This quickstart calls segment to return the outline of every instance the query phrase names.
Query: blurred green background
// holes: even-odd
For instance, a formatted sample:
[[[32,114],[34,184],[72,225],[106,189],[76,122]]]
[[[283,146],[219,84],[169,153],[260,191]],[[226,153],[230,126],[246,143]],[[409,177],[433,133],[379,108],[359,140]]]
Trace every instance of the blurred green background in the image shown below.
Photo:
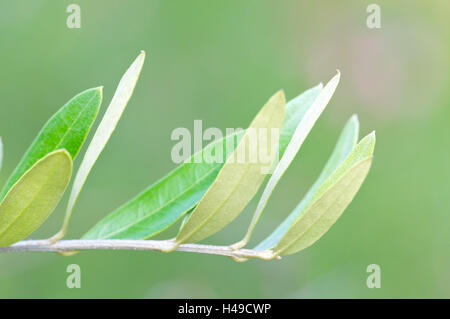
[[[5,147],[4,166],[0,174],[0,183],[4,182],[46,120],[73,96],[87,88],[104,85],[104,112],[124,71],[142,49],[147,51],[147,61],[134,95],[114,135],[91,174],[73,216],[68,238],[78,238],[101,218],[174,168],[170,155],[172,130],[178,127],[193,128],[194,119],[202,119],[205,127],[245,127],[263,104],[276,90],[283,88],[289,99],[322,81],[327,82],[339,68],[342,74],[340,87],[274,194],[254,237],[254,242],[265,237],[295,206],[318,175],[333,147],[344,122],[355,112],[359,115],[362,136],[376,129],[377,143],[373,167],[357,197],[332,229],[316,244],[302,252],[279,261],[252,261],[240,264],[223,257],[183,253],[131,252],[84,252],[69,258],[47,253],[0,254],[0,297],[41,298],[117,297],[128,298],[313,298],[450,297],[450,168],[450,90],[450,54],[449,1],[376,1],[381,7],[381,29],[369,29],[366,25],[368,1],[265,1],[259,0],[197,1],[75,1],[81,8],[81,29],[68,29],[66,8],[72,1],[2,1],[0,5],[0,131]],[[243,235],[256,205],[253,201],[239,218],[207,242],[224,244],[233,243]],[[67,195],[56,212],[32,238],[44,238],[54,233],[60,225],[67,200]],[[82,289],[68,289],[66,267],[73,263],[81,265]],[[366,267],[373,263],[381,265],[382,289],[368,289]],[[171,237],[173,229],[158,238]]]

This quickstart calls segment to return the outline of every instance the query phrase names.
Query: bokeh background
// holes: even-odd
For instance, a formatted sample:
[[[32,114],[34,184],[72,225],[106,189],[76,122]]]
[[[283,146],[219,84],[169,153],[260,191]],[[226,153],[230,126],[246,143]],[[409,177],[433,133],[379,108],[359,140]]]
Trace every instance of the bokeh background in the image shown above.
[[[240,264],[223,257],[183,253],[131,252],[84,252],[69,258],[47,253],[0,254],[0,297],[35,298],[119,298],[313,298],[450,297],[450,126],[449,56],[450,52],[449,1],[376,1],[381,7],[381,29],[369,29],[366,25],[368,1],[270,1],[264,0],[192,1],[76,1],[81,7],[81,29],[68,29],[66,8],[72,1],[2,1],[0,7],[0,131],[5,147],[4,166],[0,174],[0,182],[4,182],[46,120],[73,96],[87,88],[104,85],[104,112],[122,74],[141,49],[147,50],[147,61],[134,95],[115,133],[91,174],[74,213],[68,237],[78,238],[101,218],[174,168],[170,155],[172,130],[178,127],[193,128],[194,119],[202,119],[205,127],[245,127],[270,95],[282,87],[289,99],[322,81],[327,82],[339,68],[342,74],[340,87],[274,194],[257,229],[253,243],[263,238],[295,207],[323,167],[346,120],[355,112],[359,115],[362,136],[376,129],[377,143],[373,167],[357,197],[332,229],[316,244],[302,252],[279,261],[252,261]],[[225,244],[232,243],[243,235],[256,205],[253,201],[239,218],[207,242]],[[45,238],[57,230],[63,217],[67,196],[56,212],[32,238]],[[366,267],[373,263],[381,266],[383,286],[379,289],[368,289]],[[68,289],[66,267],[73,262],[81,266],[82,289]],[[176,229],[172,229],[159,238],[172,236]]]

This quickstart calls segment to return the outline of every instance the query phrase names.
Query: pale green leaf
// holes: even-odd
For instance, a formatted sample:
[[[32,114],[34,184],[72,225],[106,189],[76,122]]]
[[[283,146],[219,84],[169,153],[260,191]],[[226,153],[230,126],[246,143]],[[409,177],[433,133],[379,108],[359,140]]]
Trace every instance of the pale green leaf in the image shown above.
[[[6,183],[0,195],[0,202],[9,190],[20,178],[24,173],[40,159],[52,152],[59,149],[66,149],[74,160],[84,142],[97,115],[102,101],[102,87],[87,90],[77,95],[68,102],[56,113],[48,120],[15,169]]]
[[[322,82],[320,84],[314,87],[309,89],[296,97],[290,101],[286,104],[285,117],[284,123],[280,135],[279,145],[280,151],[280,155],[284,155],[285,151],[295,132],[300,123],[305,115],[317,98],[323,89]]]
[[[296,218],[284,236],[274,248],[275,255],[287,255],[292,254],[306,248],[311,245],[327,232],[340,216],[353,199],[367,175],[371,165],[373,152],[375,144],[375,134],[371,133],[360,141],[353,150],[316,192],[310,202]]]
[[[63,234],[67,228],[73,208],[88,176],[92,168],[111,136],[117,125],[120,118],[132,95],[142,69],[145,58],[145,54],[143,50],[125,73],[120,81],[112,100],[106,111],[104,116],[88,148],[75,178],[66,211],[66,215],[61,232]]]
[[[61,198],[69,182],[72,171],[72,159],[70,154],[65,150],[58,150],[47,155],[35,163],[11,188],[0,205],[0,246],[8,246],[25,238],[37,229],[48,217],[54,210]]]
[[[220,171],[216,179],[192,213],[179,233],[176,239],[176,244],[199,241],[217,232],[236,218],[254,196],[265,179],[264,168],[271,165],[271,163],[264,163],[259,156],[261,150],[272,148],[269,142],[265,146],[259,133],[259,129],[266,129],[270,136],[267,140],[272,142],[273,129],[281,130],[285,113],[285,99],[284,94],[281,90],[270,99],[254,119],[241,141]],[[255,139],[251,139],[251,130],[258,132]],[[239,158],[243,153],[246,158]],[[278,134],[276,141],[280,140]],[[268,154],[272,154],[269,150]]]
[[[216,178],[218,173],[226,160],[242,137],[245,132],[241,131],[231,134],[224,138],[211,143],[180,166],[131,200],[107,216],[94,226],[83,238],[88,239],[146,239],[166,229],[193,208],[200,200]],[[286,106],[286,115],[280,138],[279,153],[282,155],[293,135],[298,124],[308,109],[312,104],[322,89],[321,84],[304,92],[289,102]],[[204,154],[209,154],[217,148],[223,149],[223,161],[204,161]],[[233,148],[227,146],[231,144]]]
[[[284,154],[274,170],[267,184],[259,201],[250,225],[246,234],[241,241],[233,245],[235,249],[240,248],[246,245],[261,215],[267,204],[270,197],[281,178],[299,151],[303,143],[330,100],[339,82],[340,76],[340,72],[335,76],[329,82],[323,89],[312,105],[307,110],[301,118],[292,138],[289,143]]]
[[[359,122],[357,116],[353,115],[348,121],[341,133],[337,143],[330,157],[320,175],[313,185],[299,204],[293,211],[270,235],[255,248],[257,250],[266,250],[275,247],[279,241],[285,234],[298,215],[302,212],[304,208],[311,200],[318,189],[323,183],[344,160],[357,144],[359,131]]]

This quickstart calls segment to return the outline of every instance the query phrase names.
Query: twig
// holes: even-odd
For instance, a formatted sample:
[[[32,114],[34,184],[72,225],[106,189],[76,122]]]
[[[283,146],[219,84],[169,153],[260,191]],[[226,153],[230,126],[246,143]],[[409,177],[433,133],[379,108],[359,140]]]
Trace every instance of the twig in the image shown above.
[[[172,246],[174,242],[166,240],[159,241],[153,240],[63,240],[53,244],[47,241],[41,240],[29,240],[20,242],[8,247],[0,247],[0,253],[23,252],[67,252],[87,250],[132,250],[155,251],[168,251]],[[232,258],[236,261],[243,261],[252,258],[267,260],[275,259],[279,259],[271,250],[261,251],[245,249],[234,250],[228,246],[221,246],[194,244],[182,244],[175,250],[178,251],[227,256]]]

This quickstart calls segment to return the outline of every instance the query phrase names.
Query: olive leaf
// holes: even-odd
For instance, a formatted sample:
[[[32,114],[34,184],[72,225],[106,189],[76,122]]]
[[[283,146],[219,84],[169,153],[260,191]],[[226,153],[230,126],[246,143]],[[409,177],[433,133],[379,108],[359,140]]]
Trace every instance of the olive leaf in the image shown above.
[[[280,134],[279,145],[280,150],[279,152],[280,156],[283,156],[285,151],[295,132],[299,124],[302,120],[323,89],[323,84],[321,83],[314,87],[307,90],[287,103],[285,110],[285,118],[282,129]]]
[[[112,213],[102,220],[83,236],[84,239],[145,239],[164,230],[175,222],[198,203],[217,175],[222,165],[215,162],[198,161],[204,159],[204,154],[209,154],[214,150],[222,147],[225,160],[235,150],[225,146],[232,141],[235,146],[245,133],[241,131],[209,144],[202,150],[195,154],[169,174],[154,184],[147,190]]]
[[[69,182],[72,171],[72,156],[65,150],[57,150],[47,155],[35,163],[10,189],[0,205],[0,246],[8,246],[25,238],[37,229],[48,217],[54,210],[61,198]]]
[[[142,69],[145,58],[145,51],[141,52],[125,73],[121,79],[114,95],[104,115],[86,152],[80,167],[77,172],[72,188],[62,228],[52,239],[57,240],[63,237],[66,231],[75,204],[87,178],[93,166],[109,140],[118,123],[118,122],[132,95]]]
[[[199,202],[216,178],[225,161],[234,150],[234,146],[241,140],[244,132],[239,131],[209,144],[203,149],[137,196],[107,216],[99,222],[82,237],[86,239],[146,239],[159,233],[172,225],[194,207]],[[299,122],[322,90],[322,85],[320,84],[307,90],[289,102],[286,106],[286,116],[280,135],[279,153],[282,155],[292,137]],[[224,161],[217,161],[209,162],[204,160],[204,154],[209,154],[215,148],[223,148]],[[231,144],[233,148],[227,146]]]
[[[23,157],[18,165],[15,169],[6,183],[0,195],[0,201],[4,198],[6,194],[15,183],[20,179],[22,175],[40,159],[52,152],[58,149],[66,149],[73,159],[76,157],[98,113],[101,104],[102,96],[102,87],[87,90],[77,95],[68,102],[56,113],[52,116],[44,126]]]
[[[265,179],[264,169],[267,165],[270,167],[274,159],[273,155],[269,163],[264,163],[259,155],[263,150],[267,154],[273,154],[272,149],[273,145],[261,141],[266,137],[268,141],[279,140],[279,133],[273,133],[281,130],[285,113],[285,99],[284,92],[280,91],[271,97],[254,119],[240,142],[233,153],[228,159],[220,171],[216,179],[192,213],[179,233],[176,238],[176,245],[187,242],[195,242],[203,239],[217,232],[236,218],[254,196]],[[268,135],[259,134],[265,129]]]
[[[375,133],[373,132],[360,141],[346,158],[315,192],[311,199],[297,215],[285,234],[273,249],[275,255],[287,255],[292,254],[306,248],[311,245],[327,232],[340,216],[356,194],[364,180],[370,168],[375,144]]]
[[[357,144],[359,131],[359,122],[357,116],[353,115],[347,122],[342,131],[339,137],[335,147],[331,155],[317,180],[309,190],[302,200],[288,217],[264,240],[254,249],[261,250],[266,250],[275,247],[279,241],[285,234],[291,225],[292,223],[309,202],[318,189],[323,183],[344,160]]]
[[[258,204],[247,232],[242,240],[231,246],[234,249],[238,249],[244,247],[248,242],[261,215],[267,204],[272,193],[283,175],[297,154],[306,138],[316,122],[326,107],[339,83],[340,73],[338,72],[322,90],[314,102],[303,115],[286,149],[286,151],[275,168],[265,188]]]

